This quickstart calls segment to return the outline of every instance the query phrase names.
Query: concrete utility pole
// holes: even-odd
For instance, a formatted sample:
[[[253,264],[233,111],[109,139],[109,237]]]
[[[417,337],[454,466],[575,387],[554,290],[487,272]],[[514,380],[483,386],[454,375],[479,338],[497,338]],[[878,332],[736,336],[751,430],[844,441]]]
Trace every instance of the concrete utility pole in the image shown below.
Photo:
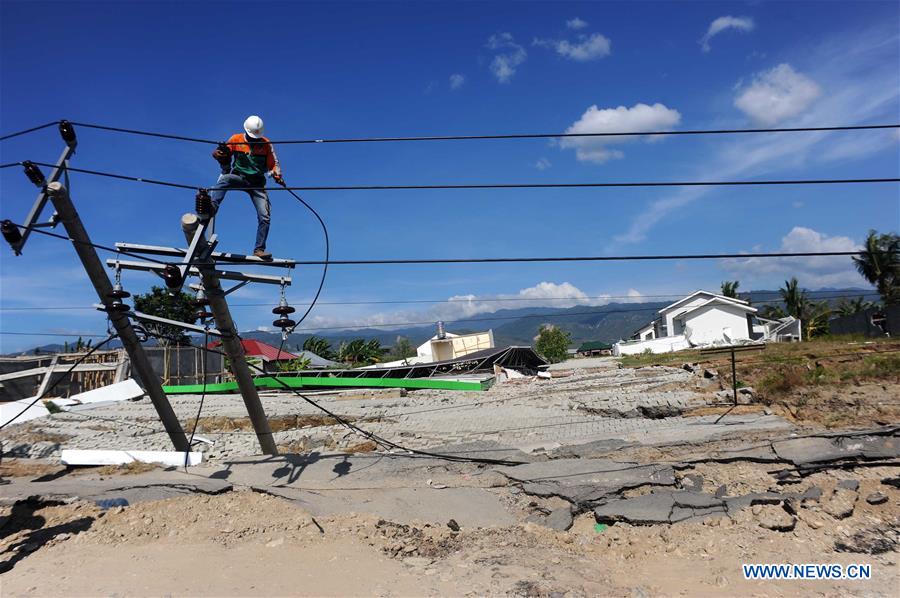
[[[200,230],[200,219],[196,214],[188,213],[182,217],[181,222],[188,246],[196,248],[195,257],[204,256],[199,261],[204,263],[197,264],[203,284],[203,289],[210,303],[211,310],[222,341],[222,345],[230,363],[230,368],[234,375],[262,450],[264,454],[274,455],[278,454],[268,421],[256,388],[239,338],[216,271],[214,259],[210,255],[208,244],[204,231]]]
[[[127,315],[113,310],[107,310],[109,318],[130,358],[134,370],[140,378],[176,450],[182,452],[190,452],[190,446],[183,430],[163,390],[158,377],[153,370],[141,345]],[[95,250],[65,187],[56,180],[47,185],[47,194],[68,234],[79,257],[103,305],[108,308],[113,300],[108,296],[113,287]]]

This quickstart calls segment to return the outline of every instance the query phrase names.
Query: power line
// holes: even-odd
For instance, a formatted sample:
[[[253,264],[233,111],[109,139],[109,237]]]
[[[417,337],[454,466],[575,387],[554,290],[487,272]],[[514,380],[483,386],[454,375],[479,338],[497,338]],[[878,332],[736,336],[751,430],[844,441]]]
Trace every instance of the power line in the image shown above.
[[[368,191],[391,190],[460,190],[493,189],[624,188],[663,187],[757,186],[806,185],[855,184],[875,184],[900,182],[900,177],[880,177],[876,178],[821,179],[766,180],[748,181],[663,181],[617,182],[563,183],[497,183],[463,184],[399,185],[351,185],[248,187],[240,190],[291,191]],[[175,188],[194,190],[210,187],[206,185],[192,185],[67,166],[62,166],[66,170],[96,176]],[[32,164],[54,168],[58,165],[32,161]]]
[[[472,322],[542,318],[562,318],[578,316],[615,314],[654,311],[659,311],[659,306],[613,309],[598,309],[586,311],[559,313],[533,314],[476,317],[442,320],[447,324],[456,324]],[[302,332],[326,330],[357,330],[369,328],[396,328],[414,326],[425,326],[434,324],[434,320],[422,321],[400,322],[374,324],[361,324],[357,325],[349,324],[338,326],[299,328],[294,332]],[[758,301],[753,305],[760,306],[777,305],[784,302],[780,298],[763,301]],[[813,297],[828,300],[858,298],[859,294],[825,297]],[[79,336],[76,334],[37,333],[33,336]],[[12,332],[0,331],[0,335],[30,335],[31,333],[19,331]],[[83,334],[80,336],[103,336]],[[266,306],[269,304],[260,304]]]
[[[682,293],[627,295],[602,295],[575,297],[569,296],[527,298],[519,297],[495,297],[455,299],[423,299],[352,301],[318,301],[317,305],[393,305],[416,304],[440,304],[463,305],[475,303],[554,301],[572,301],[622,299],[628,299],[634,301],[648,299],[677,299],[690,295],[694,291]],[[805,291],[809,297],[820,299],[845,299],[863,297],[880,297],[877,291],[868,291],[860,289],[858,293],[850,294],[846,291]],[[0,311],[56,311],[79,310],[96,310],[95,306],[30,306],[28,307],[0,307]],[[756,301],[763,300],[762,295],[778,298],[778,291],[743,293]],[[229,303],[230,307],[270,307],[272,303]],[[312,301],[307,299],[293,299],[294,303],[306,303]],[[555,308],[555,306],[549,305],[545,307]]]
[[[501,134],[453,135],[344,138],[327,138],[284,140],[269,140],[270,144],[309,144],[395,142],[493,140],[541,139],[568,138],[617,137],[663,135],[702,135],[815,132],[888,129],[900,127],[900,124],[884,124],[882,125],[863,125],[783,128],[721,129],[613,132],[615,131],[572,133],[523,133]],[[72,122],[76,126],[113,132],[208,144],[217,144],[221,142],[206,139],[88,123]]]
[[[734,259],[769,258],[824,257],[855,256],[865,253],[864,249],[854,251],[806,252],[725,253],[717,254],[659,254],[655,255],[536,257],[465,258],[380,259],[370,260],[291,260],[293,266],[302,265],[393,265],[424,264],[498,263],[575,262],[642,261],[679,260]],[[81,243],[110,252],[137,257],[160,264],[174,263],[178,265],[185,265],[178,262],[167,262],[147,257],[143,255],[117,248],[91,243]],[[35,232],[59,239],[78,242],[65,236],[33,228]],[[233,261],[229,264],[252,264],[257,263],[250,261]],[[202,265],[206,262],[191,262],[186,265]],[[23,229],[22,225],[14,224]]]
[[[5,135],[0,137],[0,141],[4,141],[10,139],[33,132],[34,132],[56,125],[61,121],[55,120],[48,123],[13,133]]]

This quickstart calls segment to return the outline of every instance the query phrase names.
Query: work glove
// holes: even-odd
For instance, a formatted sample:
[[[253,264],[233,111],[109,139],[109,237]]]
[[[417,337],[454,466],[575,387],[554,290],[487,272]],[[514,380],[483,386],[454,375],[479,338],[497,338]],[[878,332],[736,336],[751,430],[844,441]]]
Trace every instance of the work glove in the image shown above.
[[[231,150],[225,143],[219,144],[212,154],[213,157],[221,164],[230,163],[231,155]]]
[[[280,173],[274,173],[273,176],[273,180],[278,184],[282,186],[286,186],[283,177]]]

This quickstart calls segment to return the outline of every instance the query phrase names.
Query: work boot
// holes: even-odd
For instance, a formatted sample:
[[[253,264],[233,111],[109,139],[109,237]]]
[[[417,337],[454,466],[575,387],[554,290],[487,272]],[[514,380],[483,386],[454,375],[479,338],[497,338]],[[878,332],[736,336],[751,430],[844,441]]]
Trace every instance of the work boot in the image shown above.
[[[256,249],[253,253],[254,257],[257,257],[265,261],[272,261],[272,254],[268,252],[263,249]]]

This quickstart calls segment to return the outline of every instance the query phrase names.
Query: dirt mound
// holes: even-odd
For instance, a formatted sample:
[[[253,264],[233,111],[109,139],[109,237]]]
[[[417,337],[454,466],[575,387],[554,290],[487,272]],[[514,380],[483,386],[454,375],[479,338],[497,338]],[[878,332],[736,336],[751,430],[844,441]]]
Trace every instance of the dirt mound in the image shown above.
[[[290,502],[271,496],[250,491],[241,491],[212,496],[188,496],[112,509],[95,523],[88,532],[78,537],[77,541],[92,543],[152,542],[162,538],[172,542],[213,543],[228,546],[242,542],[303,541],[321,533],[308,512]]]

